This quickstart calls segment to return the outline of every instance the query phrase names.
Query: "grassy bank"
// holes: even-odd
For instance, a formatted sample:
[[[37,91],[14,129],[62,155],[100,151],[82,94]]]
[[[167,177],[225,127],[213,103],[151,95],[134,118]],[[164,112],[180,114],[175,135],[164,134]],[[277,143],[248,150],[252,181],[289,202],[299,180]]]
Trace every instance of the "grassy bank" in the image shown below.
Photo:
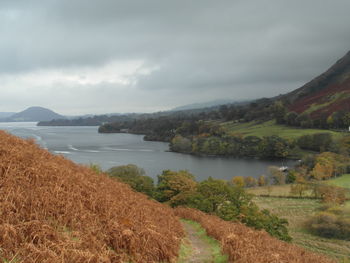
[[[253,122],[243,123],[227,122],[223,124],[223,127],[227,129],[230,134],[241,134],[244,136],[255,136],[262,137],[266,136],[277,135],[283,138],[288,139],[295,139],[301,136],[305,135],[309,135],[317,133],[329,133],[336,138],[342,137],[345,134],[341,132],[336,132],[328,130],[316,129],[310,129],[296,128],[288,126],[275,124],[275,121],[268,121],[263,123],[259,123],[252,121]]]

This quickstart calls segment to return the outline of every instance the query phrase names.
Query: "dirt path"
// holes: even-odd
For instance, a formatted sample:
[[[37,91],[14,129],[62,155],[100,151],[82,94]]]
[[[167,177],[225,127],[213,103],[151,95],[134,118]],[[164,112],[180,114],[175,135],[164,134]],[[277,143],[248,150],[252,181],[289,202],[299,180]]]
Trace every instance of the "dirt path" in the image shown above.
[[[187,238],[190,243],[190,245],[192,248],[192,253],[188,256],[184,262],[195,263],[210,263],[214,262],[214,259],[212,253],[212,248],[210,244],[202,237],[198,235],[198,231],[195,226],[185,221],[182,221],[183,226],[187,234]]]

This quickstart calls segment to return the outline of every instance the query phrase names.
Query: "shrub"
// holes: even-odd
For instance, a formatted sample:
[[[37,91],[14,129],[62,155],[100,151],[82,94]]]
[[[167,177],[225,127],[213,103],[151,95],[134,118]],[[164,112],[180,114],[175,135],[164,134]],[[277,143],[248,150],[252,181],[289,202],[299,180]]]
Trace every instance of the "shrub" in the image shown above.
[[[314,216],[306,222],[306,228],[314,234],[322,237],[331,238],[350,240],[350,219],[349,212],[344,209],[337,207],[335,208],[333,207],[319,213]]]

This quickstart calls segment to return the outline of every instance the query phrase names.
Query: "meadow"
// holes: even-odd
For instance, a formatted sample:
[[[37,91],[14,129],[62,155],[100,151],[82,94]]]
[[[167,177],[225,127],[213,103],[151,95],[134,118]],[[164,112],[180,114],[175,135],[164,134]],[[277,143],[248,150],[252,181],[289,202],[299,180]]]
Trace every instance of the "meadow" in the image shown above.
[[[322,238],[308,233],[304,226],[306,220],[319,211],[323,205],[320,200],[303,198],[304,199],[293,198],[297,196],[290,193],[291,185],[285,184],[287,185],[278,185],[250,188],[246,190],[255,196],[253,200],[261,209],[268,209],[273,213],[282,218],[286,218],[289,223],[288,229],[294,243],[314,252],[323,253],[339,260],[339,262],[343,262],[342,259],[350,256],[350,241]],[[350,189],[350,174],[346,174],[334,179],[325,181],[324,183]],[[344,206],[350,209],[350,201],[347,201]],[[304,196],[312,196],[312,192],[306,192]],[[269,195],[269,197],[265,197],[264,195]]]
[[[273,121],[269,121],[260,123],[253,121],[251,122],[243,123],[231,122],[227,122],[221,125],[228,131],[229,134],[241,134],[244,136],[253,136],[262,137],[266,136],[277,135],[283,138],[288,139],[295,139],[301,136],[305,135],[309,135],[317,133],[329,133],[336,138],[341,138],[344,134],[343,132],[337,132],[328,130],[316,129],[308,129],[292,127],[284,125],[278,125]]]
[[[336,186],[345,188],[350,189],[350,174],[347,174],[343,175],[334,179],[333,179],[326,181],[327,184]]]
[[[268,209],[273,213],[288,220],[289,224],[288,228],[289,232],[293,239],[293,243],[315,252],[322,253],[337,259],[341,262],[342,259],[350,256],[350,241],[322,238],[308,233],[304,227],[304,224],[307,219],[315,213],[318,212],[322,205],[319,200],[287,198],[265,197],[255,197],[254,202],[262,209]],[[346,205],[350,207],[350,201]]]

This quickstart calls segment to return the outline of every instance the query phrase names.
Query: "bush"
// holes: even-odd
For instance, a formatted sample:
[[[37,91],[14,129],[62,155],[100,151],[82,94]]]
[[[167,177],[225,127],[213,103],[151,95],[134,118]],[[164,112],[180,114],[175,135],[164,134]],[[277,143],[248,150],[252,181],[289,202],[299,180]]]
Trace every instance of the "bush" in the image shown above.
[[[350,240],[350,215],[349,211],[343,208],[337,207],[331,207],[326,210],[319,213],[314,216],[306,222],[306,228],[314,234],[322,237],[331,238],[335,238],[339,239]]]

